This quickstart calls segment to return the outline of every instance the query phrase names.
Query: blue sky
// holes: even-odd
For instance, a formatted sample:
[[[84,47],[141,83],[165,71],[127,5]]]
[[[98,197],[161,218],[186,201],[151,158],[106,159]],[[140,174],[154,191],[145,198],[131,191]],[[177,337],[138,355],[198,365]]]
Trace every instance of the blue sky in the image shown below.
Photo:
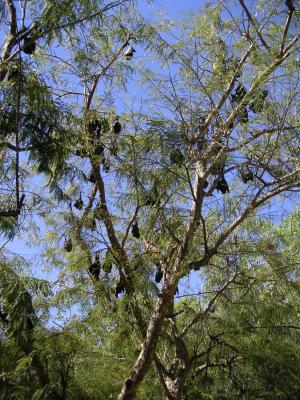
[[[159,9],[163,10],[164,9],[167,15],[171,17],[178,17],[190,11],[200,10],[199,9],[204,6],[207,1],[187,0],[183,1],[179,0],[162,0],[154,1],[138,0],[137,2],[138,8],[142,11],[145,16],[147,12],[155,14]]]

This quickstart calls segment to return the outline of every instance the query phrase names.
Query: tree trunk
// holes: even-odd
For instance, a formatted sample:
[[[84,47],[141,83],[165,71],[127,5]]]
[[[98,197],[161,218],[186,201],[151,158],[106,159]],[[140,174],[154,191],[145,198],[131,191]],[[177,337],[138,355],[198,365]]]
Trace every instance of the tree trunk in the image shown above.
[[[168,312],[171,305],[176,287],[172,287],[167,290],[157,299],[153,313],[150,319],[140,354],[133,367],[130,377],[126,380],[118,397],[118,400],[131,400],[135,398],[135,395],[152,361],[161,326],[165,316]]]

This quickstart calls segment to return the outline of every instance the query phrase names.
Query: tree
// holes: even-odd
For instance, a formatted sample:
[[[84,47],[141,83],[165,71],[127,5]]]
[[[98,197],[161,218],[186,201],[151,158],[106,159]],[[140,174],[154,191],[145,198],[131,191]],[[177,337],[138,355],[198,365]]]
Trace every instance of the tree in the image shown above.
[[[176,39],[171,30],[148,23],[130,3],[114,2],[102,7],[101,2],[80,1],[58,6],[49,0],[41,13],[36,2],[32,5],[34,23],[30,29],[17,28],[15,5],[7,0],[9,27],[2,53],[3,97],[16,122],[13,132],[17,138],[15,147],[8,141],[10,132],[4,129],[5,155],[10,151],[18,155],[24,145],[25,154],[38,165],[37,172],[43,172],[54,195],[36,201],[42,209],[49,204],[45,218],[48,261],[60,268],[58,279],[62,289],[52,300],[57,307],[67,304],[78,305],[87,316],[97,306],[110,314],[109,327],[98,333],[104,341],[111,329],[118,338],[118,328],[123,326],[139,342],[137,355],[126,368],[118,369],[125,380],[117,400],[134,399],[152,365],[167,399],[176,400],[205,395],[211,371],[217,384],[213,389],[218,398],[229,389],[232,397],[252,395],[274,378],[271,374],[254,375],[258,360],[249,359],[260,352],[250,339],[258,318],[266,318],[267,312],[263,307],[253,314],[254,325],[243,313],[251,315],[257,295],[279,314],[283,312],[266,288],[265,268],[257,274],[252,258],[272,264],[279,277],[284,277],[284,265],[290,265],[291,285],[298,286],[293,263],[281,258],[282,244],[264,236],[267,222],[262,210],[266,207],[276,210],[276,201],[281,195],[289,200],[289,209],[299,186],[299,165],[296,152],[299,123],[297,113],[298,76],[299,72],[297,57],[299,35],[296,28],[299,15],[292,2],[253,2],[250,8],[241,0],[237,13],[233,3],[217,3],[206,8],[187,22],[178,22],[176,29],[180,30],[180,39]],[[46,70],[37,80],[30,71],[22,85],[22,74],[31,65],[19,57],[17,77],[8,79],[16,58],[25,48],[22,40],[33,34],[28,46],[45,38],[47,45],[54,44],[55,34],[66,54],[65,58],[55,54],[54,46],[39,50]],[[142,86],[147,94],[140,106],[122,114],[117,111],[120,105],[115,96],[124,88],[132,88],[134,73],[143,79]],[[195,271],[200,271],[205,293],[198,303],[195,299],[175,301],[178,286]],[[134,61],[137,54],[128,46],[145,47],[161,68],[160,73]],[[231,384],[226,389],[220,368],[227,371]],[[58,252],[56,244],[66,238],[66,252]],[[265,364],[282,362],[262,354]],[[256,375],[256,387],[250,388],[246,380]],[[243,349],[237,348],[235,333],[243,340]],[[288,395],[296,397],[299,390],[296,384]],[[295,358],[290,370],[292,374],[299,362]],[[299,344],[289,336],[291,349]],[[269,328],[278,329],[276,317]],[[31,92],[37,88],[40,93],[39,99]],[[231,327],[240,324],[237,334]],[[198,376],[202,378],[198,385],[193,380]],[[119,6],[127,8],[125,13],[119,12]],[[264,343],[263,335],[259,335],[259,343]],[[77,321],[84,326],[82,315]],[[115,13],[106,16],[112,8]]]

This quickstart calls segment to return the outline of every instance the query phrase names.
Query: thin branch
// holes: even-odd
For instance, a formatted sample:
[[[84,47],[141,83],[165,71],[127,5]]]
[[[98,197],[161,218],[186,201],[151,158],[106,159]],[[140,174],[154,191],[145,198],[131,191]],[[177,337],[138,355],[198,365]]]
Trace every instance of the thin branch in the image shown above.
[[[0,148],[4,147],[8,147],[7,148],[16,152],[19,151],[27,151],[32,150],[32,147],[31,146],[25,147],[18,147],[18,151],[16,146],[8,142],[3,142],[1,143],[0,144]]]
[[[290,42],[284,50],[283,54],[286,55],[293,46],[300,38],[300,33],[296,35],[295,36]]]
[[[100,168],[91,161],[91,163],[96,181],[96,185],[99,193],[100,199],[100,203],[99,208],[103,217],[102,219],[105,225],[110,242],[114,251],[118,254],[119,258],[118,261],[123,265],[121,266],[126,266],[127,262],[127,256],[118,239],[115,230],[111,215],[109,211],[107,206],[105,188],[103,179],[100,172]]]
[[[122,248],[124,248],[125,243],[126,241],[131,227],[138,214],[138,212],[140,208],[140,206],[136,206],[135,212],[134,213],[126,229],[125,235],[121,243]]]
[[[92,190],[90,194],[88,203],[84,210],[80,221],[79,228],[80,229],[84,226],[84,222],[85,223],[92,208],[95,198],[97,191],[97,186],[95,185]]]
[[[294,12],[294,8],[290,9],[289,10],[286,23],[285,26],[282,38],[280,50],[280,54],[283,54],[284,50],[285,43],[289,28],[292,18]]]
[[[187,334],[190,328],[194,325],[201,319],[208,315],[215,306],[216,303],[222,294],[228,287],[236,278],[239,274],[237,271],[217,292],[212,298],[209,302],[207,306],[204,310],[197,313],[193,320],[189,322],[181,332],[179,337],[182,337]]]
[[[101,15],[110,10],[129,1],[130,0],[120,0],[107,4],[103,9],[88,16],[83,17],[71,22],[66,23],[55,27],[52,29],[62,29],[73,26],[86,21],[94,18]],[[44,34],[51,32],[52,28],[51,30],[43,32],[46,33]]]
[[[208,248],[209,250],[208,245],[207,236],[205,220],[202,215],[202,213],[200,214],[200,218],[202,225],[203,232],[204,246],[205,251],[206,255],[208,252]]]
[[[97,74],[95,75],[93,84],[88,94],[86,102],[86,109],[88,110],[90,107],[92,100],[94,94],[98,84],[99,80],[114,63],[118,58],[123,51],[128,45],[130,39],[130,35],[128,35],[127,38],[121,47],[115,53],[108,64]]]
[[[225,359],[223,360],[225,361],[211,362],[207,362],[197,368],[192,376],[192,377],[194,380],[196,376],[203,371],[208,369],[209,368],[223,367],[227,367],[236,360],[236,357],[233,357],[235,358],[229,360]]]
[[[268,193],[262,198],[253,202],[253,207],[257,208],[262,204],[271,198],[291,188],[297,187],[300,185],[299,181],[297,182],[290,182],[280,187],[279,187]],[[297,171],[299,174],[299,171],[298,170],[293,173],[289,175],[297,175]]]
[[[239,0],[240,3],[242,7],[246,13],[246,14],[254,29],[261,41],[264,46],[268,51],[270,48],[266,42],[265,41],[261,33],[258,29],[254,20],[253,19],[251,14],[245,4],[243,0]]]
[[[295,126],[291,127],[287,126],[283,126],[281,127],[271,128],[267,128],[260,131],[255,132],[254,135],[251,131],[251,137],[240,144],[236,146],[228,148],[226,152],[233,152],[238,150],[251,143],[256,139],[266,134],[280,133],[281,132],[287,131],[291,131],[295,129],[299,129],[299,126]]]
[[[24,36],[29,35],[32,37],[32,41],[35,41],[43,37],[47,34],[53,31],[67,28],[78,24],[88,20],[92,19],[117,6],[129,1],[130,0],[119,0],[121,1],[116,1],[109,4],[99,11],[92,14],[78,19],[74,21],[52,27],[48,30],[42,31],[38,31],[40,32],[33,34],[36,30],[36,26],[34,25],[29,29],[24,32],[22,36],[19,36],[18,41],[22,40]],[[2,56],[3,60],[1,64],[4,64],[15,58],[23,49],[23,47],[19,47],[12,55],[8,54],[7,57]],[[5,0],[8,1],[12,3],[12,0]],[[19,34],[22,32],[20,30]]]

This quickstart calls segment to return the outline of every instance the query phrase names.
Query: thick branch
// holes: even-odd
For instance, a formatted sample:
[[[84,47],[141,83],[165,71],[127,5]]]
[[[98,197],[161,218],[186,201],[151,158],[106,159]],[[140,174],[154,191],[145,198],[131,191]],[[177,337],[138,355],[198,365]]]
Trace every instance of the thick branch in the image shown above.
[[[10,35],[15,36],[17,31],[16,11],[15,5],[14,5],[12,0],[6,0],[6,2],[8,9],[10,17],[9,26],[9,31]]]
[[[96,179],[96,185],[99,193],[100,199],[100,204],[99,206],[102,218],[106,228],[108,237],[112,246],[113,250],[118,254],[120,258],[119,261],[122,263],[127,262],[127,257],[125,252],[118,240],[110,212],[109,212],[106,200],[106,196],[104,182],[100,172],[99,166],[91,162],[92,166],[94,175]]]
[[[8,33],[3,47],[2,56],[2,60],[4,61],[8,59],[13,46],[15,45],[16,41],[17,25],[16,14],[16,10],[15,5],[14,5],[12,0],[6,0],[6,4],[8,9],[9,17],[9,33]]]

